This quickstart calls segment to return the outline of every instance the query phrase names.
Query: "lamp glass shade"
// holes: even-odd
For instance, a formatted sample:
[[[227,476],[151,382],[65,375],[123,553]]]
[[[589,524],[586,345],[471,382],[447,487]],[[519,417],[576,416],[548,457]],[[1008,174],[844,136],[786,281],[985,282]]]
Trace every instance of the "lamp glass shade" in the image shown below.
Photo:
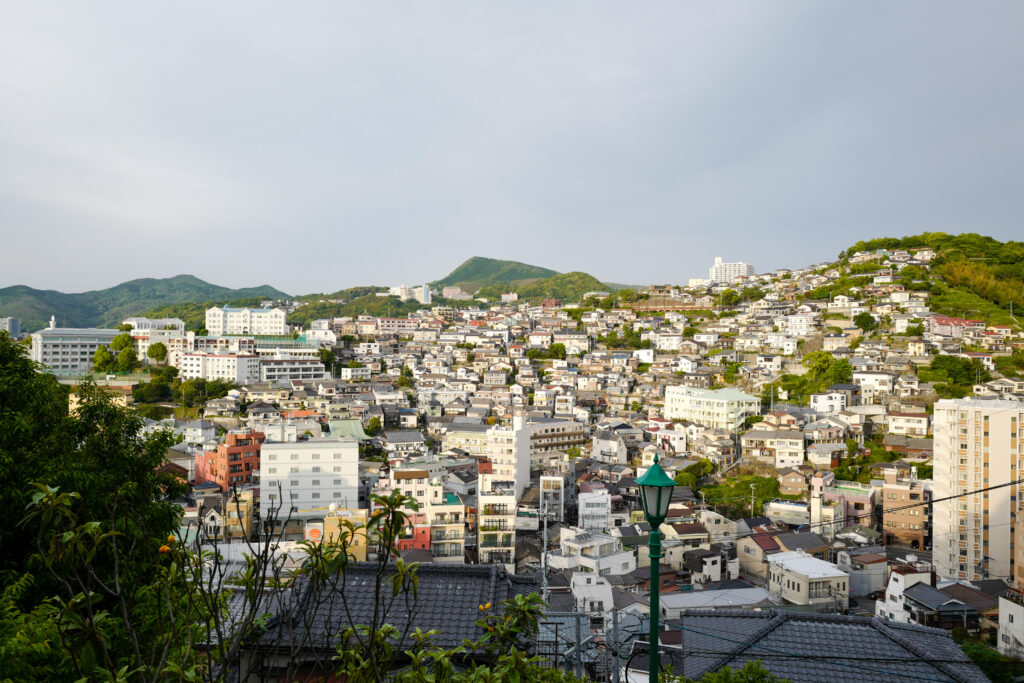
[[[664,520],[667,515],[672,496],[672,490],[676,484],[656,461],[645,474],[636,480],[641,490],[641,500],[645,514],[649,520]]]

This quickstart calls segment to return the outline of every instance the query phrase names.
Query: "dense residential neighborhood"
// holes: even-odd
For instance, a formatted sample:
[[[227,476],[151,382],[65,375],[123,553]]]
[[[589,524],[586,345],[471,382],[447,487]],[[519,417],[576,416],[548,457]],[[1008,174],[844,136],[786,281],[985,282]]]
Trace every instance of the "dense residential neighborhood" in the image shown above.
[[[257,306],[210,306],[199,330],[174,317],[128,316],[118,328],[46,327],[21,336],[17,319],[5,319],[5,329],[30,345],[30,358],[71,388],[72,411],[84,379],[144,417],[144,432],[173,436],[165,465],[190,487],[180,500],[182,535],[197,550],[216,548],[234,558],[269,529],[279,535],[276,553],[299,553],[305,543],[326,543],[350,522],[374,518],[387,496],[399,491],[409,502],[394,543],[395,558],[422,566],[421,580],[471,581],[482,571],[542,595],[549,615],[580,614],[567,628],[588,644],[565,660],[590,677],[610,676],[615,667],[593,644],[605,641],[624,651],[647,646],[616,625],[650,620],[649,597],[656,572],[668,649],[675,619],[713,630],[745,609],[778,615],[784,631],[807,619],[840,628],[870,628],[877,639],[895,629],[926,642],[937,628],[993,643],[1004,656],[1024,656],[1024,524],[1016,521],[1024,454],[1024,336],[1019,325],[936,314],[928,286],[934,250],[877,248],[846,253],[837,262],[758,275],[749,264],[714,262],[707,280],[581,294],[572,301],[473,296],[457,287],[396,287],[380,294],[419,306],[404,316],[351,315],[290,322],[315,300],[270,299]],[[643,478],[656,467],[676,482],[660,534],[660,558],[648,549],[653,529],[641,505]],[[647,671],[627,661],[621,674],[644,677]],[[358,558],[373,562],[374,549],[363,546]]]

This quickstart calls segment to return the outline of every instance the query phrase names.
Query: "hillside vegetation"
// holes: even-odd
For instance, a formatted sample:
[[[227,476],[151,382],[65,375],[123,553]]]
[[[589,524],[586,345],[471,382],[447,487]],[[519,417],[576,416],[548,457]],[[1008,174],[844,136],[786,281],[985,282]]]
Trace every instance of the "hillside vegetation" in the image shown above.
[[[75,327],[107,326],[119,324],[125,317],[140,315],[149,310],[174,304],[215,301],[222,302],[244,299],[289,298],[287,294],[267,285],[249,288],[233,289],[212,284],[190,275],[180,275],[161,279],[148,278],[132,280],[106,289],[69,294],[51,290],[40,290],[24,286],[14,286],[0,289],[0,316],[21,317],[23,331],[30,332],[46,326],[51,315],[55,315],[59,325]]]
[[[523,284],[529,281],[552,277],[559,274],[556,271],[515,261],[500,260],[482,257],[472,257],[463,263],[445,277],[431,284],[438,287],[451,286],[459,286],[469,293],[488,285],[499,284]]]
[[[884,238],[858,242],[848,250],[846,254],[881,249],[914,249],[928,247],[938,254],[932,262],[933,278],[921,278],[911,289],[923,289],[931,292],[932,309],[942,314],[981,318],[991,322],[1012,324],[1016,322],[1010,315],[1011,304],[1019,311],[1024,302],[1024,243],[1015,241],[1001,242],[991,237],[970,233],[955,235],[936,232],[901,238]]]
[[[581,272],[572,272],[558,275],[522,285],[491,285],[483,288],[478,292],[479,296],[491,299],[498,299],[502,293],[511,292],[517,292],[521,299],[536,301],[549,298],[559,299],[565,302],[575,302],[580,300],[583,294],[592,291],[611,291],[610,287],[589,274]]]

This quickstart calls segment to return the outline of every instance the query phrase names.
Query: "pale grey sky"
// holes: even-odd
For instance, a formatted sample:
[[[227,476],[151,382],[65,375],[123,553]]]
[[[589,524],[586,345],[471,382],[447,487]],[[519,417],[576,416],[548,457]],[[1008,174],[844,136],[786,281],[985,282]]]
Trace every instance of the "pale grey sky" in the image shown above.
[[[676,282],[705,274],[714,256],[751,262],[761,271],[823,261],[858,239],[931,230],[980,232],[1004,239],[1024,237],[1021,160],[1024,156],[1024,4],[1017,2],[531,2],[174,2],[2,2],[0,47],[0,287],[15,284],[82,292],[134,278],[188,273],[228,287],[269,283],[291,293],[332,290],[358,284],[413,284],[441,277],[470,255],[508,258],[625,283]]]

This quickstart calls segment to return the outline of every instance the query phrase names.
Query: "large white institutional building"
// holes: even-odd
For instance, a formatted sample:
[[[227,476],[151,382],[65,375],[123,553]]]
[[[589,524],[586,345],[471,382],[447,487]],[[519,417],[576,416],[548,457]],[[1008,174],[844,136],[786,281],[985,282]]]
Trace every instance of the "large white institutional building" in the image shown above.
[[[209,336],[237,335],[278,336],[287,334],[286,314],[284,310],[277,308],[252,309],[247,308],[216,307],[206,310],[205,324]]]

